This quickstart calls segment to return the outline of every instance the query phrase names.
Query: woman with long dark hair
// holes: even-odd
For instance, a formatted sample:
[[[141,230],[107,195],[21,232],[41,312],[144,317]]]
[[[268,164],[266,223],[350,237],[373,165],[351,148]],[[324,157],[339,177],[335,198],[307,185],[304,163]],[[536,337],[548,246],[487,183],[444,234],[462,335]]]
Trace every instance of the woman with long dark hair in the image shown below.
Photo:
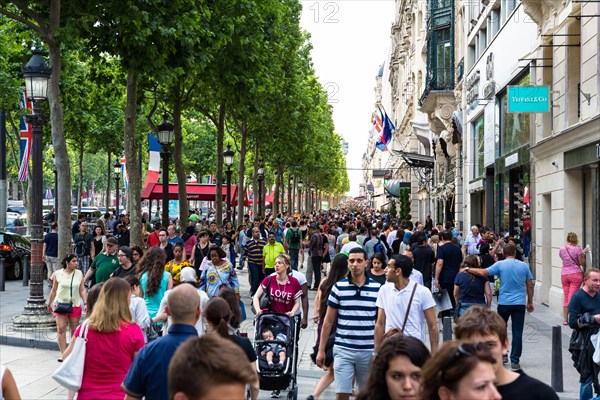
[[[92,251],[92,259],[95,258],[95,255],[100,254],[104,249],[104,245],[107,239],[106,232],[102,224],[97,224],[94,228],[93,232]]]
[[[370,260],[368,267],[368,275],[373,279],[382,285],[386,283],[386,276],[385,271],[387,264],[385,257],[382,253],[374,253]]]
[[[198,278],[201,274],[200,267],[203,261],[208,255],[210,248],[209,235],[207,231],[200,231],[197,236],[197,243],[194,247],[190,260],[193,265],[193,267],[196,271]]]
[[[184,247],[185,249],[186,259],[190,259],[194,251],[194,247],[196,246],[197,242],[197,238],[195,234],[195,226],[191,225],[186,227],[185,231],[181,237],[183,241]]]
[[[254,364],[258,359],[251,342],[248,338],[241,337],[235,334],[235,329],[230,325],[231,315],[231,309],[227,301],[219,297],[214,297],[208,301],[203,313],[208,325],[206,335],[216,334],[223,338],[231,340],[243,350],[247,356],[252,368],[256,372]],[[255,383],[252,387],[252,398],[255,399],[258,395],[259,389],[257,374]]]
[[[165,261],[166,257],[165,252],[158,246],[150,248],[143,256],[139,263],[139,267],[143,271],[140,277],[140,282],[142,290],[142,294],[146,304],[150,318],[154,318],[157,313],[163,296],[166,290],[171,289],[173,285],[171,274],[164,270]]]
[[[66,342],[66,331],[68,326],[72,337],[81,317],[85,302],[87,301],[87,295],[83,281],[84,281],[83,273],[77,268],[78,264],[78,260],[76,254],[69,254],[60,262],[63,268],[55,272],[52,289],[48,301],[48,310],[53,313],[56,321],[57,329],[57,339],[60,352],[63,353],[67,347]],[[72,303],[72,310],[70,313],[60,313],[55,311],[54,299],[59,303]],[[57,360],[61,362],[62,358]]]
[[[231,315],[229,321],[228,321],[231,327],[238,331],[242,320],[242,314],[239,301],[234,290],[228,286],[223,286],[219,291],[219,297],[225,300],[228,304],[231,310]]]
[[[430,352],[420,340],[407,336],[394,336],[385,341],[374,358],[372,363],[367,385],[358,395],[357,400],[390,400],[416,398],[420,390],[421,370],[430,356]]]
[[[327,301],[330,293],[334,285],[342,279],[346,277],[348,273],[348,255],[340,253],[333,258],[328,276],[322,281],[315,298],[314,307],[314,320],[318,325],[317,330],[318,334],[311,358],[316,364],[316,357],[320,340],[320,336],[323,322],[327,308]],[[312,394],[313,398],[317,399],[334,381],[333,366],[333,343],[335,334],[336,326],[333,326],[327,342],[325,366],[327,367],[327,372],[318,382]]]

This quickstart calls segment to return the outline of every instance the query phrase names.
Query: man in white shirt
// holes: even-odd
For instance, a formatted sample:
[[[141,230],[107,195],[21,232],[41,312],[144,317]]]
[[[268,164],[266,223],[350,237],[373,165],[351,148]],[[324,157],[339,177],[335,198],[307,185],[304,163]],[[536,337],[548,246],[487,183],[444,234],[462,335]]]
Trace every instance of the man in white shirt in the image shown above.
[[[393,329],[402,330],[404,335],[414,337],[424,342],[425,338],[424,327],[428,326],[431,353],[437,352],[439,339],[435,308],[435,302],[431,293],[427,288],[410,279],[413,268],[412,260],[408,257],[403,255],[393,255],[388,262],[386,269],[387,282],[379,291],[376,303],[378,310],[377,320],[375,328],[375,353],[383,341],[384,334]]]
[[[476,247],[482,238],[479,232],[479,228],[474,224],[471,228],[471,232],[467,236],[464,242],[463,251],[465,255],[471,254],[472,255],[478,255],[480,250]]]
[[[349,241],[345,245],[344,244],[339,252],[344,253],[348,254],[349,253],[351,249],[358,247],[363,247],[358,243],[357,238],[357,236],[355,232],[351,232],[348,237]]]

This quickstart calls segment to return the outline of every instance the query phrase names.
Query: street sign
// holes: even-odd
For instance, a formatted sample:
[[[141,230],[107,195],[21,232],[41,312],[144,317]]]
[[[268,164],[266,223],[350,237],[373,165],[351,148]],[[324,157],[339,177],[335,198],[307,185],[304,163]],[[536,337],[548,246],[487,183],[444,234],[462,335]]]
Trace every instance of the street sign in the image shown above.
[[[550,86],[508,86],[508,113],[544,113],[550,111]]]

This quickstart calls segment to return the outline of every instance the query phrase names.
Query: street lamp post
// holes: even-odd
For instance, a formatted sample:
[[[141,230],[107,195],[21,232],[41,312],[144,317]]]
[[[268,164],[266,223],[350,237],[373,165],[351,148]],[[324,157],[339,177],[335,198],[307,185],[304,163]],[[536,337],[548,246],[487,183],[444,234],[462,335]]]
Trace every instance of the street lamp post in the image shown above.
[[[31,261],[29,295],[23,313],[13,318],[13,327],[17,330],[31,330],[57,328],[53,317],[48,311],[43,291],[44,279],[43,272],[44,266],[43,255],[42,193],[43,178],[42,171],[43,127],[48,121],[48,117],[41,114],[40,103],[47,100],[48,83],[52,70],[42,58],[40,49],[36,46],[32,50],[32,57],[22,69],[26,84],[26,93],[33,106],[32,115],[26,116],[26,122],[32,125],[32,146],[31,153],[32,165],[30,177],[31,181],[31,224],[30,228],[31,236]]]
[[[227,168],[226,175],[227,173],[227,216],[230,221],[233,221],[231,217],[231,177],[232,173],[231,168],[233,164],[233,159],[234,153],[229,144],[228,144],[226,149],[223,153],[223,157],[224,163]]]
[[[169,166],[170,146],[173,141],[173,137],[174,125],[167,120],[168,115],[165,113],[161,122],[157,127],[158,140],[161,145],[162,170],[163,174],[162,179],[162,224],[164,228],[167,228],[169,224],[169,211],[168,207],[169,189]]]
[[[119,199],[120,195],[119,188],[119,180],[122,167],[121,163],[117,160],[114,165],[115,183],[115,198],[116,206],[115,219],[117,220],[120,214],[120,210]]]
[[[303,207],[302,206],[302,194],[303,182],[301,178],[298,182],[298,205],[299,213],[302,214]]]
[[[258,188],[258,211],[259,217],[263,217],[263,213],[264,201],[262,197],[263,191],[264,169],[261,165],[258,169],[257,174],[259,187]]]

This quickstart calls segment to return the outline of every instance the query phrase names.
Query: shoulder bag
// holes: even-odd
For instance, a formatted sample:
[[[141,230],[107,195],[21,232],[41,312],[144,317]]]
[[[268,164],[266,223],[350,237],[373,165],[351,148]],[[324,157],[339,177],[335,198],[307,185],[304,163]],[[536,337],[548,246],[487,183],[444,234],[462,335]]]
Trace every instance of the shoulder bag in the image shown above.
[[[584,272],[584,271],[578,260],[575,260],[570,253],[567,246],[565,244],[565,247],[564,247],[572,261],[579,267],[582,272]]]
[[[462,300],[457,300],[455,307],[453,311],[453,319],[455,323],[458,321],[460,310],[462,306]],[[468,293],[474,282],[476,278],[476,277],[470,274],[469,274],[471,278],[469,285],[466,291],[465,290],[465,294]]]
[[[69,302],[58,302],[56,308],[55,306],[54,312],[58,314],[69,314],[73,312],[72,293],[74,276],[77,271],[78,270],[74,270],[72,274],[71,284],[70,289],[70,298]]]
[[[88,329],[88,322],[86,319],[81,326],[79,334],[74,340],[75,340],[73,348],[69,355],[52,375],[52,378],[62,386],[73,391],[78,391],[81,386],[83,377],[85,360]]]
[[[267,309],[270,307],[271,303],[269,292],[270,282],[272,277],[268,277],[267,285],[264,291],[259,300],[259,305],[261,309]],[[251,308],[254,314],[256,314],[256,310],[253,304],[252,304]]]
[[[406,326],[412,304],[413,299],[417,288],[417,283],[415,283],[412,291],[411,294],[408,305],[403,323],[401,329],[394,328],[385,333],[383,337],[384,341],[392,337],[397,336],[402,336],[404,335],[404,331]]]

